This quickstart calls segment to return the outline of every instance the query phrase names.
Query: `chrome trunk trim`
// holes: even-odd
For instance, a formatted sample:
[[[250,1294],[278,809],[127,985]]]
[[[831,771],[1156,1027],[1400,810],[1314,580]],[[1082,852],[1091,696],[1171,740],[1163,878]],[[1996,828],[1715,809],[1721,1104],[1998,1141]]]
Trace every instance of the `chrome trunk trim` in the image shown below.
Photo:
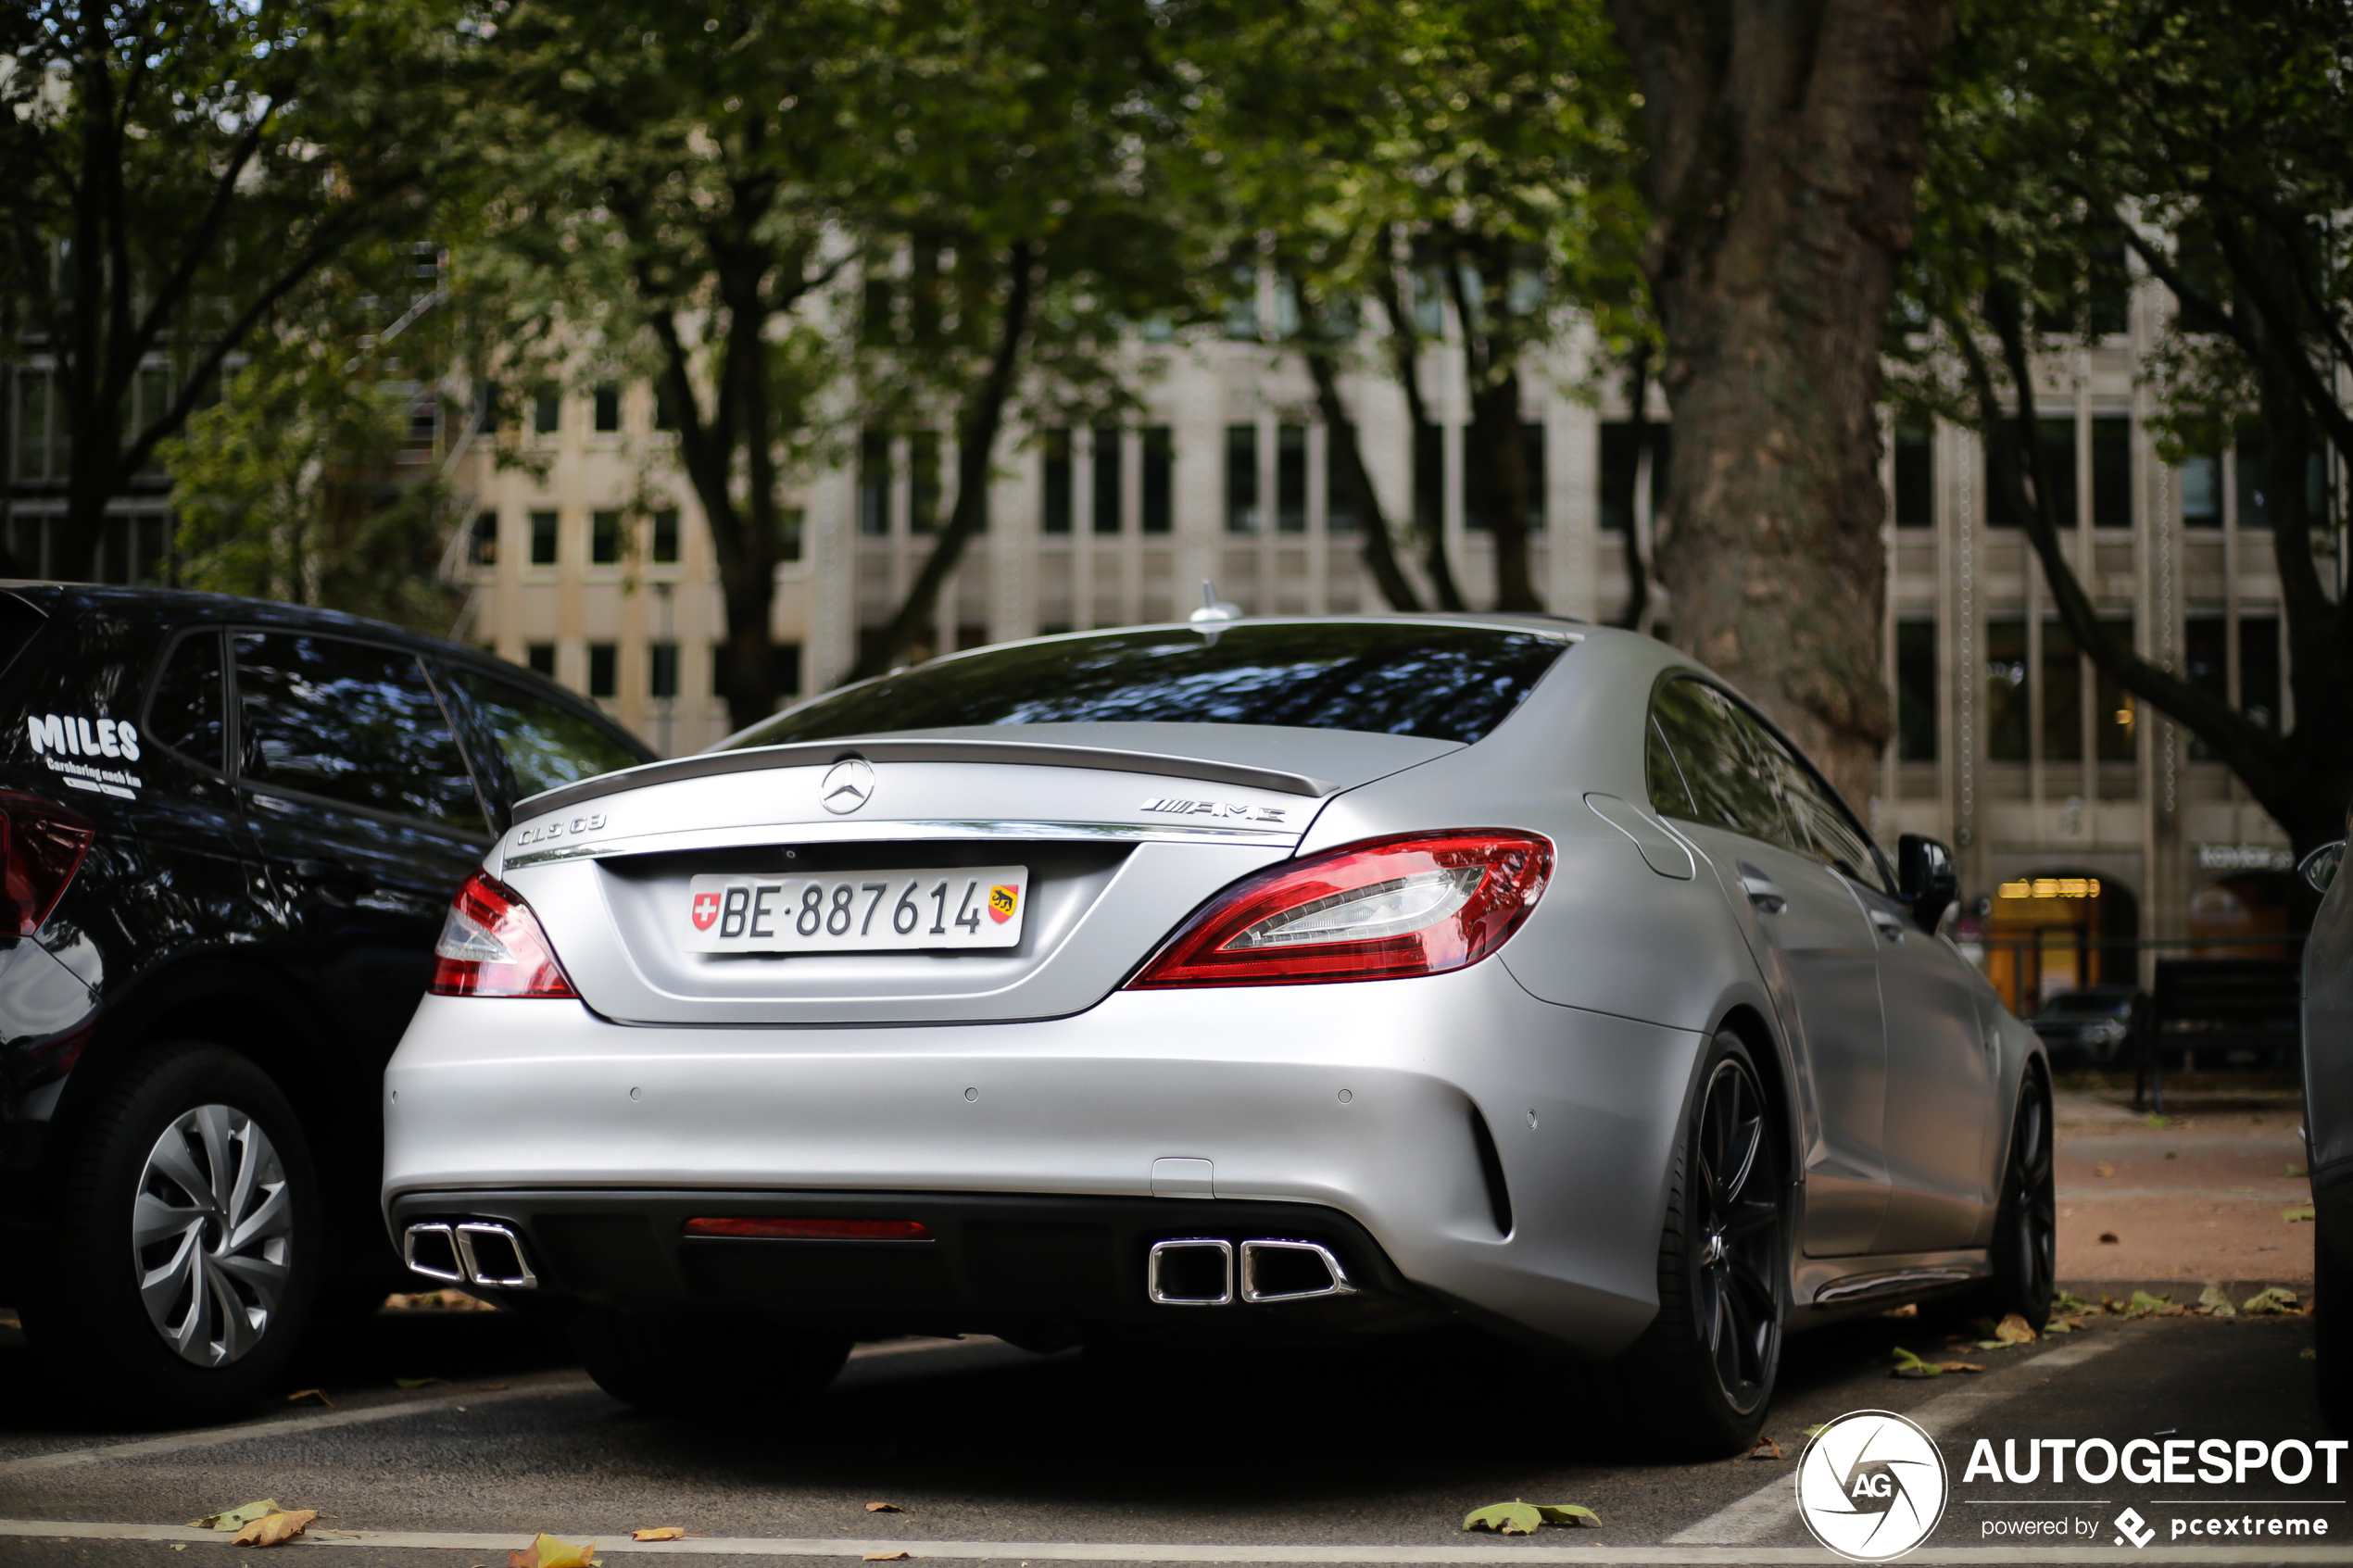
[[[1298,841],[1306,824],[1271,828],[1227,825],[1134,824],[1100,822],[935,819],[904,821],[782,822],[727,828],[676,830],[529,849],[504,857],[501,868],[514,870],[560,861],[685,851],[808,844],[881,843],[1004,839],[1144,843],[1149,842],[1288,847]]]

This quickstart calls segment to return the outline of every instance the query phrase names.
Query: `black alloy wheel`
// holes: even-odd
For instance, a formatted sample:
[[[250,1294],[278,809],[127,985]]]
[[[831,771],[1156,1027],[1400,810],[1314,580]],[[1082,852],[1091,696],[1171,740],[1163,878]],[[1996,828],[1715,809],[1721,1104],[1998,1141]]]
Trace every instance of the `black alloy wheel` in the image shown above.
[[[2048,1320],[2054,1291],[2056,1269],[2056,1219],[2054,1135],[2050,1093],[2039,1072],[2031,1069],[2021,1084],[2003,1177],[1991,1257],[1994,1274],[1988,1307],[1996,1318],[2017,1311],[2039,1333]]]
[[[1629,1406],[1656,1449],[1695,1459],[1747,1449],[1762,1423],[1778,1374],[1789,1248],[1788,1196],[1778,1121],[1745,1044],[1728,1031],[1713,1040],[1692,1118],[1674,1171],[1661,1247],[1658,1316],[1618,1362]]]

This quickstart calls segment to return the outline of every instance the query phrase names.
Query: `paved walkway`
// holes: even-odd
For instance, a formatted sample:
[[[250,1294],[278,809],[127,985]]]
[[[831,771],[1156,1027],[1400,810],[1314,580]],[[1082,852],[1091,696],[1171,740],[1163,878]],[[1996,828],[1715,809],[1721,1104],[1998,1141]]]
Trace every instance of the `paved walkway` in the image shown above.
[[[2312,1225],[2282,1220],[2282,1211],[2311,1203],[2300,1136],[2301,1101],[2294,1095],[2177,1093],[2169,1097],[2170,1117],[2153,1119],[2133,1115],[2130,1094],[2061,1091],[2056,1097],[2059,1223],[2058,1273],[2063,1282],[2162,1281],[2300,1285],[2312,1277]]]

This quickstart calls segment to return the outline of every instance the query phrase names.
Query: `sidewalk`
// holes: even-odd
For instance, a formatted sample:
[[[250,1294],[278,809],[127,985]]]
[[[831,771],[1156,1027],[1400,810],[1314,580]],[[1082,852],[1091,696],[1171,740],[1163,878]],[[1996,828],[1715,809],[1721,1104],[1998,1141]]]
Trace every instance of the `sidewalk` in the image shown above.
[[[2154,1120],[2133,1115],[2129,1092],[2059,1090],[2056,1095],[2059,1280],[2079,1291],[2108,1282],[2168,1281],[2305,1285],[2312,1278],[2312,1226],[2282,1220],[2282,1210],[2310,1204],[2300,1135],[2302,1102],[2293,1093],[2191,1092],[2169,1095],[2170,1117]]]

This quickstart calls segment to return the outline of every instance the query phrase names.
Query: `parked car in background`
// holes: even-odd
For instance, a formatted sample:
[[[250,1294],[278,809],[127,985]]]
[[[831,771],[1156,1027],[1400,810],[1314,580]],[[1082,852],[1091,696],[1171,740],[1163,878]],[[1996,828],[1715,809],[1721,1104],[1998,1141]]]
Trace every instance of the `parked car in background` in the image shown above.
[[[1231,618],[1210,610],[1197,622],[1044,638],[958,654],[812,700],[708,751],[526,800],[451,909],[434,982],[385,1074],[386,1216],[420,1273],[571,1318],[590,1371],[615,1396],[649,1409],[763,1409],[824,1385],[856,1336],[982,1330],[1026,1344],[1360,1336],[1454,1323],[1616,1361],[1628,1391],[1604,1399],[1632,1437],[1683,1453],[1745,1452],[1771,1400],[1784,1333],[1944,1293],[2041,1323],[2051,1298],[2054,1227],[2050,1100],[2044,1049],[1940,931],[1956,888],[1943,847],[1907,836],[1892,865],[1815,768],[1740,696],[1657,639],[1536,616]]]
[[[569,692],[476,650],[331,612],[188,592],[0,583],[0,1299],[17,1305],[40,1362],[69,1378],[75,1405],[134,1419],[189,1421],[226,1416],[271,1390],[316,1302],[378,1299],[403,1278],[375,1215],[381,1071],[427,982],[445,908],[522,797],[648,759],[646,746]]]
[[[2353,875],[2345,874],[2347,842],[2340,839],[2309,853],[2298,872],[2322,897],[2305,944],[2302,1008],[2307,1164],[2314,1199],[2317,1377],[2323,1415],[2337,1434],[2353,1438]]]
[[[2137,987],[2103,985],[2059,992],[2052,997],[2027,1021],[2044,1043],[2056,1065],[2106,1066],[2120,1060],[2129,1062],[2147,1026],[2147,996]]]

